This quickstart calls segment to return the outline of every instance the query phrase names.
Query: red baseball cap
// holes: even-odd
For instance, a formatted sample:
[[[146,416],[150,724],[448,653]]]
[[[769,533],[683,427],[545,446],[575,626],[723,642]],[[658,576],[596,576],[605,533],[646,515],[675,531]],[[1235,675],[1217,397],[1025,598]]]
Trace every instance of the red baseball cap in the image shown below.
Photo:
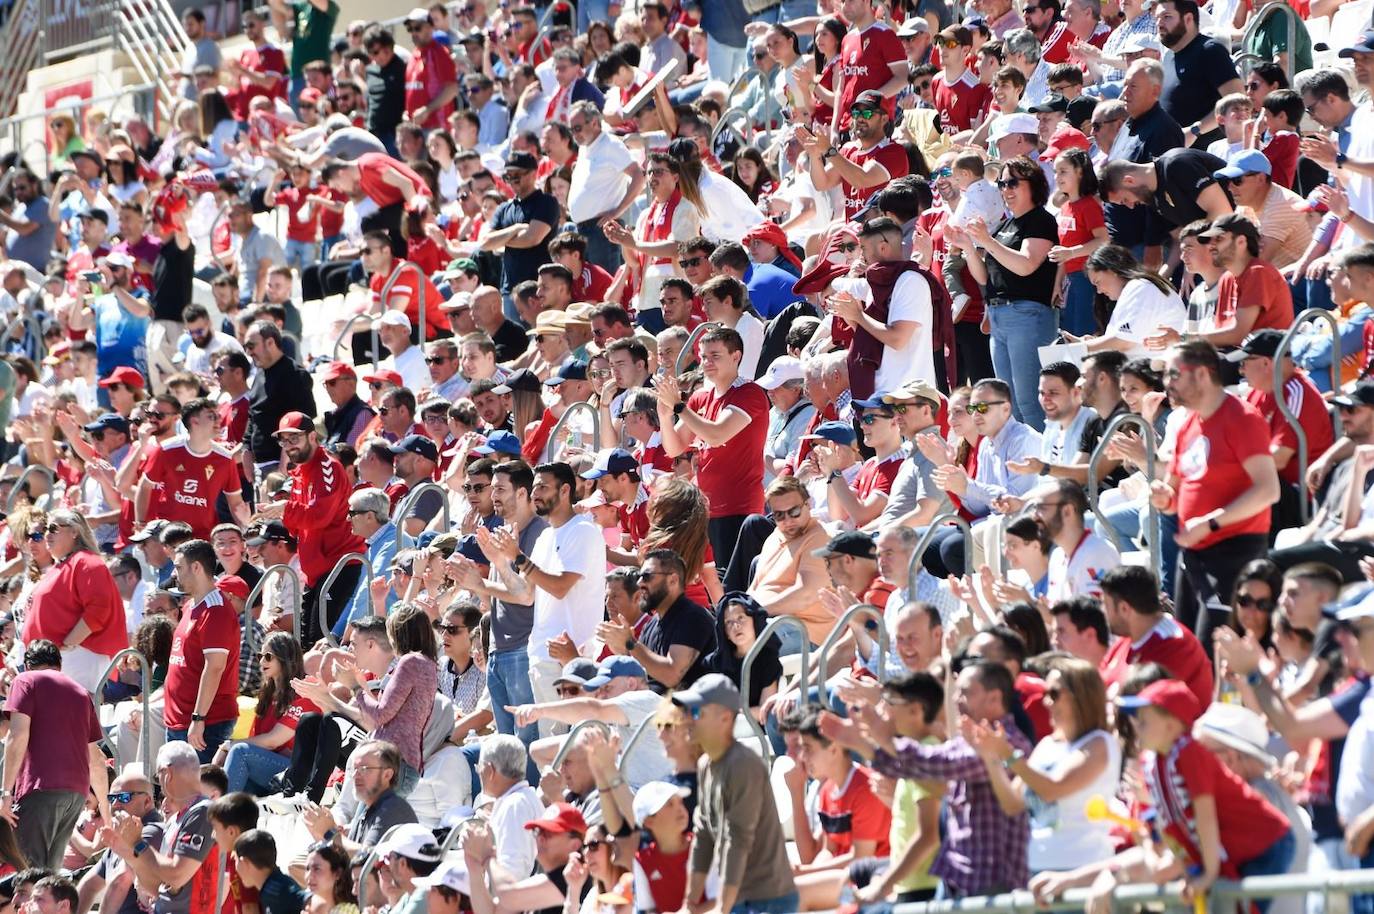
[[[318,88],[312,87],[304,87],[299,94],[299,99],[300,103],[307,104],[316,103],[324,97],[322,92]]]
[[[540,830],[555,834],[572,834],[585,835],[588,830],[588,826],[581,812],[574,806],[566,802],[560,802],[548,808],[542,818],[526,822],[524,826],[527,830]]]
[[[1202,710],[1196,697],[1186,684],[1178,680],[1168,679],[1152,683],[1135,696],[1128,696],[1118,699],[1119,706],[1129,711],[1146,706],[1153,706],[1165,711],[1180,720],[1190,730]]]
[[[217,579],[216,586],[222,592],[246,601],[250,593],[250,589],[245,580],[237,575],[223,575]]]
[[[375,373],[364,375],[362,379],[365,383],[382,382],[389,383],[399,387],[405,387],[403,376],[400,373],[392,369],[379,369]]]
[[[323,381],[329,381],[344,377],[353,378],[357,377],[356,372],[353,366],[343,361],[334,361],[325,366],[322,376]]]
[[[120,366],[113,370],[110,375],[98,382],[98,386],[108,388],[121,384],[134,388],[141,389],[145,387],[145,380],[141,373],[131,366]]]
[[[1090,141],[1086,135],[1068,124],[1061,124],[1053,133],[1046,148],[1041,156],[1043,160],[1052,161],[1061,153],[1069,149],[1079,149],[1086,150],[1090,149]]]
[[[283,433],[298,433],[303,432],[307,433],[315,431],[314,421],[303,413],[298,411],[292,411],[282,416],[277,429],[274,435],[279,435]]]

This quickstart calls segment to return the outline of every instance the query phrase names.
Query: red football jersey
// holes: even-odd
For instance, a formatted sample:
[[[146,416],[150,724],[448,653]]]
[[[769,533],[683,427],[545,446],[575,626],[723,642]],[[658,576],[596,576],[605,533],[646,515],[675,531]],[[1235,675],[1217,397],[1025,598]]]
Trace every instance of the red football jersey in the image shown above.
[[[240,474],[237,465],[227,451],[216,445],[202,455],[192,451],[185,437],[178,436],[163,443],[145,468],[146,478],[158,485],[158,491],[149,507],[147,520],[160,519],[187,522],[196,538],[208,539],[217,521],[216,504],[221,494],[237,494],[241,492]]]
[[[862,92],[868,90],[879,90],[893,77],[893,65],[906,64],[906,55],[900,39],[886,23],[876,21],[862,32],[851,29],[843,39],[840,51],[843,69],[840,102],[839,125],[842,130],[847,130],[850,122],[849,110],[855,98]],[[895,96],[884,99],[884,108],[889,118],[894,116]]]

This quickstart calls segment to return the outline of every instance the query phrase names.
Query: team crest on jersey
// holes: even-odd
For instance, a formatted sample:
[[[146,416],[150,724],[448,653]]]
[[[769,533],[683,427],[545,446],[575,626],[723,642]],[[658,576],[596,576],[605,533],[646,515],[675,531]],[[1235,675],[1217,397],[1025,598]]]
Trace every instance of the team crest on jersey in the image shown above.
[[[1199,478],[1206,472],[1210,450],[1210,443],[1206,435],[1199,435],[1179,458],[1179,468],[1181,477],[1190,480]]]
[[[212,477],[215,471],[214,467],[210,466],[206,466],[204,469],[206,480],[209,481]]]
[[[179,473],[185,472],[184,465],[179,464],[175,467],[175,471]]]

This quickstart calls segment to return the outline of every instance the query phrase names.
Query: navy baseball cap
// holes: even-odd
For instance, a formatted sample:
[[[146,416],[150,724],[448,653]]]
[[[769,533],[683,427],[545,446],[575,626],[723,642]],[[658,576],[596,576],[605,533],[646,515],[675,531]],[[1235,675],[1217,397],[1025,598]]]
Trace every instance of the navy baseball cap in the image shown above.
[[[856,409],[867,409],[880,410],[890,415],[894,413],[893,405],[884,398],[891,396],[889,392],[881,391],[877,391],[868,399],[852,401],[852,406]]]
[[[588,362],[578,359],[573,359],[562,364],[554,375],[543,382],[547,386],[557,386],[567,380],[587,380]]]
[[[1348,58],[1352,57],[1357,53],[1374,53],[1374,28],[1363,32],[1356,43],[1343,49],[1339,52],[1338,56],[1342,58]]]
[[[640,466],[638,459],[628,451],[622,448],[615,448],[600,452],[592,469],[581,474],[581,478],[589,480],[595,480],[607,475],[618,474],[639,470]]]
[[[824,439],[838,444],[853,445],[857,437],[854,428],[848,423],[837,421],[829,421],[821,424],[810,434],[803,437],[814,439]]]
[[[127,419],[118,413],[110,412],[103,414],[93,421],[83,426],[84,431],[93,435],[109,430],[114,430],[127,434],[129,430],[129,424]]]
[[[585,691],[595,691],[609,683],[612,679],[620,677],[627,677],[648,678],[645,669],[637,660],[626,656],[611,656],[600,663],[596,676],[590,679],[582,686]]]
[[[472,452],[476,454],[487,455],[499,453],[517,457],[521,456],[521,443],[518,437],[511,432],[503,430],[497,430],[488,435],[485,444],[474,448]]]
[[[397,441],[391,448],[393,455],[399,455],[403,453],[412,453],[437,463],[439,456],[438,448],[433,439],[417,434],[411,434]]]

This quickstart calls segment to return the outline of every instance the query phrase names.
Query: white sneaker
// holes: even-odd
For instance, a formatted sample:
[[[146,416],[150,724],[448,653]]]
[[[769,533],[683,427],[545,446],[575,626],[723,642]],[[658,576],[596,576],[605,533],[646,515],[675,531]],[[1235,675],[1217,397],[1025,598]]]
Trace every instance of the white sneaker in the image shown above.
[[[270,796],[258,799],[259,805],[268,812],[278,815],[291,815],[300,813],[307,806],[308,800],[303,794],[290,795],[284,794],[275,794]]]

